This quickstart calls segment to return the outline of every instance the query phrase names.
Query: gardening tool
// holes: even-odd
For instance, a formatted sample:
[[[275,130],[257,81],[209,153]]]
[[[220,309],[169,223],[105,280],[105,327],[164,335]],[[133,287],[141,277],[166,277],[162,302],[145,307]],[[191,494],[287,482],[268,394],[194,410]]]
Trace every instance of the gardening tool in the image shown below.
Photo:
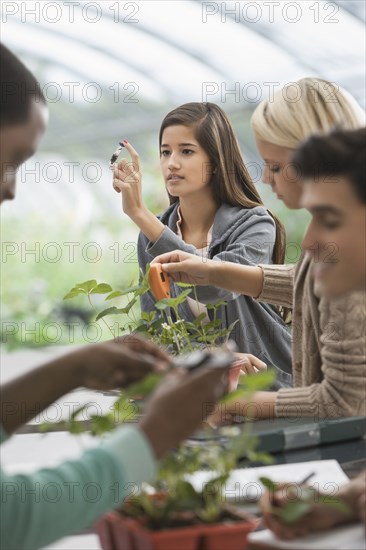
[[[170,285],[167,274],[163,270],[161,264],[152,264],[150,268],[148,275],[148,280],[151,291],[156,299],[159,301],[165,298],[170,298]]]
[[[200,367],[219,368],[223,368],[231,365],[235,360],[235,355],[229,351],[221,351],[210,352],[206,350],[197,350],[192,352],[175,358],[174,361],[174,367],[182,367],[188,369],[189,371],[193,371]]]
[[[151,291],[157,301],[159,301],[165,298],[171,298],[170,289],[170,285],[167,274],[163,270],[161,264],[154,264],[150,266],[148,274],[148,280]],[[167,318],[168,324],[173,325],[173,323],[169,308],[165,313]],[[175,340],[177,348],[178,354],[181,349],[177,335],[175,335]]]

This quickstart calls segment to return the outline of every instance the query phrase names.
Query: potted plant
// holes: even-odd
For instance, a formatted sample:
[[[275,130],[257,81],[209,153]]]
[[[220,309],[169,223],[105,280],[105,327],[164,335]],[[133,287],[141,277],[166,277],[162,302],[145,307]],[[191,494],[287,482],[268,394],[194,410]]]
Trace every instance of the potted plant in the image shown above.
[[[190,446],[185,442],[161,461],[155,480],[149,484],[142,484],[137,494],[122,503],[121,508],[106,515],[96,523],[95,530],[99,535],[103,550],[168,550],[172,549],[213,550],[245,550],[247,534],[256,527],[259,521],[225,500],[223,489],[239,458],[249,464],[253,462],[270,463],[272,458],[264,453],[256,453],[256,440],[251,433],[251,423],[248,421],[240,438],[231,438],[227,444],[224,452],[221,444],[213,439],[206,442],[204,446]],[[273,375],[269,372],[245,377],[243,386],[222,399],[221,403],[229,402],[244,393],[248,398],[252,392],[267,386],[273,381]],[[127,394],[131,395],[135,392],[146,395],[156,382],[149,376],[129,389]],[[201,484],[194,481],[192,475],[201,470],[210,471],[210,480]]]
[[[222,489],[236,463],[236,458],[234,450],[223,453],[221,446],[209,444],[204,448],[190,448],[183,445],[177,450],[162,461],[155,481],[147,487],[142,487],[138,495],[127,500],[120,510],[109,513],[96,523],[95,529],[99,536],[104,550],[140,550],[149,548],[153,550],[167,550],[172,548],[218,550],[224,548],[230,550],[244,550],[246,541],[246,535],[255,528],[257,521],[223,500]],[[214,478],[200,488],[189,481],[189,475],[204,467],[214,469]]]

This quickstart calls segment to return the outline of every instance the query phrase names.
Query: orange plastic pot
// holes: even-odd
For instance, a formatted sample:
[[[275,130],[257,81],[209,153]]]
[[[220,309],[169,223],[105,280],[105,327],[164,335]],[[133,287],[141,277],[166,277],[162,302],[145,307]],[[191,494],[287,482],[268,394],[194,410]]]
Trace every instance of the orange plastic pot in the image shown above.
[[[210,526],[206,526],[202,543],[198,550],[245,550],[247,547],[247,535],[255,529],[257,523],[246,520],[235,523],[229,523],[215,524]]]
[[[145,529],[137,520],[124,518],[117,512],[111,512],[99,520],[95,526],[95,530],[99,537],[103,550],[224,550],[245,550],[247,546],[247,534],[255,528],[257,522],[248,520],[229,523],[214,524],[210,525],[205,524],[152,531]]]

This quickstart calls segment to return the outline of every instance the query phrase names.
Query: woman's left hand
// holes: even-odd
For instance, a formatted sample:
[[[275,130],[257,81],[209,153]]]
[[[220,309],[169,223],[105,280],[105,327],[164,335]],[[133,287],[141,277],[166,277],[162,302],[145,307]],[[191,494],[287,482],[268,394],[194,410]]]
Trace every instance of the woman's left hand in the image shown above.
[[[232,365],[235,366],[240,365],[242,374],[254,374],[263,371],[267,369],[267,365],[262,361],[253,355],[244,353],[234,353],[238,360]]]
[[[141,174],[139,156],[135,149],[125,139],[123,142],[127,151],[130,155],[132,162],[131,162],[124,158],[113,168],[113,187],[118,193],[122,193],[122,208],[124,213],[126,213],[132,220],[141,213],[144,208],[142,197],[141,186],[142,175]]]

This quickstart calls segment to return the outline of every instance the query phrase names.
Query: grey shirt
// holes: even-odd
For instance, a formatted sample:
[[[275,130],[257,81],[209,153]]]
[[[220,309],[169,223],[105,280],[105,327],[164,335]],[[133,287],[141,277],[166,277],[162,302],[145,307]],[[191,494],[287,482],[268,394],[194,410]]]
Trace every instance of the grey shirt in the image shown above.
[[[291,385],[291,337],[290,332],[281,319],[274,306],[264,303],[260,303],[249,297],[211,286],[197,286],[197,295],[200,302],[206,304],[224,300],[228,305],[218,307],[217,317],[225,328],[238,319],[231,336],[238,346],[240,352],[253,354],[268,364],[276,366],[279,370],[278,382],[280,387]],[[228,261],[246,265],[271,264],[276,232],[275,222],[266,209],[260,206],[250,209],[222,204],[215,216],[212,232],[212,239],[208,251],[208,258],[218,261]],[[158,255],[177,249],[196,254],[196,248],[184,242],[176,233],[178,215],[177,211],[179,203],[174,203],[159,218],[166,227],[156,242],[150,242],[142,232],[138,236],[138,259],[140,268],[145,271],[147,265]],[[151,294],[147,293],[141,297],[141,310],[149,312],[153,310],[155,301]],[[194,321],[194,315],[186,302],[180,305],[180,316],[188,321]],[[176,285],[171,284],[171,295],[176,296],[183,290]],[[209,316],[213,313],[208,309]]]

